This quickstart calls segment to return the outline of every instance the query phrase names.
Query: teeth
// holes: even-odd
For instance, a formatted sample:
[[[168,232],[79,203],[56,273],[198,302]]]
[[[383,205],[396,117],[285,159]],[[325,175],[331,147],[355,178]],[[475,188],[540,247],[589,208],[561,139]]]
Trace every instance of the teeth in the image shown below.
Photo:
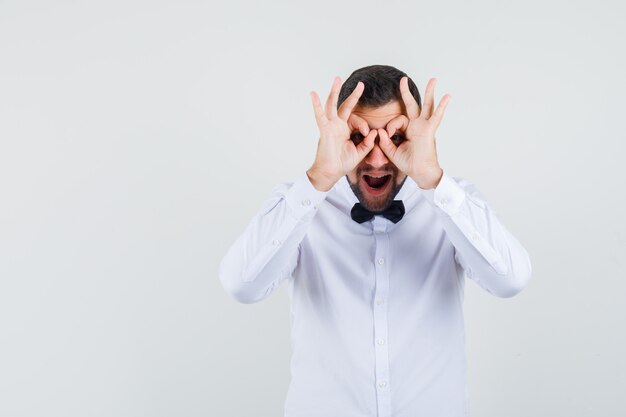
[[[388,175],[390,174],[385,174],[383,175],[367,175],[373,178],[382,178],[387,176]]]

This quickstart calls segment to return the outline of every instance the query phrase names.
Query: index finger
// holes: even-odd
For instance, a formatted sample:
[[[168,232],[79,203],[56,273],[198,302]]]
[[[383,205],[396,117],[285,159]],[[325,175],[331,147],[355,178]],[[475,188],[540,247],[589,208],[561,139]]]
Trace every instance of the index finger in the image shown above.
[[[360,97],[364,90],[364,83],[360,80],[350,95],[345,100],[340,106],[338,111],[338,115],[342,120],[346,121],[350,115],[351,112],[358,102]]]
[[[399,115],[387,123],[386,127],[386,131],[390,137],[394,135],[397,130],[405,132],[407,128],[409,123],[409,119],[404,115]]]
[[[370,131],[368,123],[364,119],[360,117],[355,114],[350,114],[349,118],[348,119],[348,125],[351,130],[358,129],[364,136],[369,134]]]
[[[408,86],[408,76],[403,76],[400,81],[400,90],[402,98],[404,102],[408,118],[411,120],[415,118],[419,117],[420,111],[419,106],[417,102],[411,93]]]

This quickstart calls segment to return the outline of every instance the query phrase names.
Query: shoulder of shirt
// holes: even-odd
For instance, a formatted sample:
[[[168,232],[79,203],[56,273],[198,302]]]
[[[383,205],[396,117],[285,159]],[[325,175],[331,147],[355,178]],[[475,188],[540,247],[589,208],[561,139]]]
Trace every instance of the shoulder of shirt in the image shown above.
[[[339,198],[353,200],[357,201],[350,192],[350,190],[345,181],[345,176],[328,191],[326,198],[332,200]],[[484,201],[484,198],[473,182],[464,177],[458,176],[449,176],[452,180],[462,188],[468,196],[477,198]],[[288,191],[296,182],[305,179],[301,176],[300,178],[284,181],[277,184],[271,189],[270,198],[285,196]],[[407,177],[406,184],[410,187],[402,193],[403,198],[410,198],[416,192],[421,192],[428,191],[422,189],[409,177]]]
[[[461,187],[466,191],[469,192],[476,192],[478,191],[476,186],[473,182],[468,179],[464,177],[456,176],[452,176],[449,178],[451,178]]]
[[[495,212],[495,210],[490,204],[482,193],[474,183],[466,178],[457,176],[451,176],[452,179],[461,187],[468,198],[480,207],[487,208]]]
[[[297,183],[301,181],[308,181],[307,177],[303,176],[290,180],[281,182],[277,184],[271,189],[269,198],[272,199],[281,198],[287,195],[290,189]],[[345,192],[343,184],[344,178],[340,179],[329,191],[325,193],[325,199],[332,199],[336,198],[344,192]],[[309,181],[307,188],[310,187],[310,191],[316,194],[320,193],[311,186]]]
[[[450,176],[455,182],[461,186],[461,187],[466,188],[473,186],[475,185],[469,180],[464,177],[456,176]]]
[[[272,187],[270,194],[274,195],[277,194],[283,194],[296,182],[294,181],[287,181],[276,184],[273,188]]]
[[[272,188],[270,194],[274,195],[277,194],[284,194],[298,181],[304,181],[307,179],[304,177],[300,177],[294,180],[284,181],[279,183]],[[328,194],[337,192],[338,186],[339,186],[339,182],[333,186],[328,192]]]
[[[447,178],[446,185],[442,188],[448,189],[450,181],[457,185],[465,194],[469,196],[473,196],[477,195],[482,198],[475,184],[471,181],[464,177],[458,176],[454,176],[447,174],[444,170],[444,174]],[[406,181],[410,184],[410,188],[407,194],[410,195],[416,190],[422,194],[426,193],[430,193],[431,195],[437,191],[437,187],[430,189],[423,189],[418,186],[409,176]]]
[[[344,175],[328,192],[326,192],[323,199],[324,205],[328,204],[348,210],[357,200],[349,186]],[[299,181],[307,181],[308,179],[303,175],[292,180],[280,182],[272,188],[271,193],[270,200],[275,203],[286,196],[291,188]],[[310,190],[315,194],[319,193],[310,186]]]

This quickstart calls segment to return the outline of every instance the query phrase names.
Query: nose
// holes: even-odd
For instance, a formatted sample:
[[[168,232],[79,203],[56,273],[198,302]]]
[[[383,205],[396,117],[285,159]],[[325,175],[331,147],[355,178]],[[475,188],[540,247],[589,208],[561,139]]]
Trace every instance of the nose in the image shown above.
[[[364,159],[365,162],[375,168],[379,168],[384,165],[389,163],[389,160],[386,155],[382,150],[379,145],[379,138],[377,135],[374,146],[370,152],[366,156]]]

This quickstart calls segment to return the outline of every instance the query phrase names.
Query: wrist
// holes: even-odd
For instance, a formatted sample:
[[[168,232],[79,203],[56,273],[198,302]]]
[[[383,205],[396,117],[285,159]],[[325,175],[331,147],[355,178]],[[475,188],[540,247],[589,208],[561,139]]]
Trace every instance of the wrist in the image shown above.
[[[427,190],[428,189],[433,189],[437,187],[443,175],[443,169],[438,167],[418,175],[412,175],[411,177],[421,189]]]
[[[312,185],[319,191],[327,192],[332,188],[337,181],[336,179],[333,179],[326,175],[316,170],[315,168],[311,167],[306,173]]]

